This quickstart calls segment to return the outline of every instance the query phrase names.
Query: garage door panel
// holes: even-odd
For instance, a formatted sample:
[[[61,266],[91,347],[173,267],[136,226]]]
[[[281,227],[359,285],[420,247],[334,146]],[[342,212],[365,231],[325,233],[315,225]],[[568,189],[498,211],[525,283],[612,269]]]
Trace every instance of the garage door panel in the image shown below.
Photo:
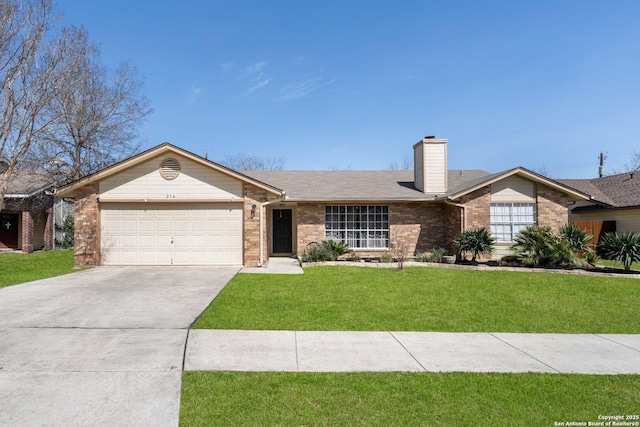
[[[106,203],[101,205],[102,211],[102,262],[106,265],[209,265],[242,264],[242,206],[235,204],[182,204],[176,203],[166,204]]]

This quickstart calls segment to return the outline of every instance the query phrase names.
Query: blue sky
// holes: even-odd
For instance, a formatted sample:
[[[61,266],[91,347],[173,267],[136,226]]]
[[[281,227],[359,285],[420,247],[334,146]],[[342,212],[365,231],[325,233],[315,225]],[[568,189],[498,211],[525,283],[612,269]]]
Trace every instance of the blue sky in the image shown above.
[[[146,79],[146,92],[155,110],[141,131],[148,148],[167,141],[215,161],[236,153],[286,158],[286,169],[383,169],[412,155],[412,145],[427,134],[449,139],[449,169],[480,169],[496,172],[518,166],[545,171],[554,178],[595,178],[600,150],[607,154],[606,169],[620,168],[640,146],[640,1],[345,1],[226,1],[58,0],[64,24],[83,25],[101,48],[103,64],[113,67],[120,61],[130,61]]]

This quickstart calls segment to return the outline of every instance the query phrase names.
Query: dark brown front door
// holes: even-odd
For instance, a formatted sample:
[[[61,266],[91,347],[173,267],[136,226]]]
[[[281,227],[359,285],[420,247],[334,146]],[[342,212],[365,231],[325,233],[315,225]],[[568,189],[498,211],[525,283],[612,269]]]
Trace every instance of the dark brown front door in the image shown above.
[[[292,253],[292,209],[274,209],[272,221],[273,227],[273,254],[288,254]]]
[[[19,214],[0,214],[0,247],[9,248],[18,248],[18,236]]]

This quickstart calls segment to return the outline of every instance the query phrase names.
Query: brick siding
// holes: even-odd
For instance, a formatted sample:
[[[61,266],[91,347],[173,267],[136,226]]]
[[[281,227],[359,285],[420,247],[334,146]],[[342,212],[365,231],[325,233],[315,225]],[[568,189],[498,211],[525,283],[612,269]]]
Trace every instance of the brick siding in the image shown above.
[[[243,222],[244,226],[243,239],[243,264],[246,266],[258,266],[260,262],[260,238],[263,238],[263,259],[265,263],[268,259],[267,229],[266,212],[263,211],[262,220],[263,218],[263,235],[260,237],[260,217],[261,203],[266,201],[266,191],[250,184],[243,184],[243,193],[245,199],[243,209]],[[256,204],[256,209],[254,214],[252,214],[252,205]]]
[[[428,251],[437,246],[445,247],[449,245],[448,236],[452,226],[445,216],[447,208],[444,204],[423,202],[417,203],[410,203],[393,203],[383,204],[389,206],[390,236],[390,246],[407,249],[408,256],[412,256],[417,252],[423,252]],[[297,238],[298,254],[304,252],[310,243],[319,242],[325,239],[325,207],[329,204],[319,203],[300,203],[297,209]],[[356,250],[360,256],[378,256],[390,249],[383,249],[379,250]]]
[[[309,244],[315,242],[319,242],[325,239],[325,204],[311,203],[298,204],[297,211],[297,251],[300,256],[304,252]]]
[[[537,184],[537,221],[539,226],[548,226],[554,229],[558,229],[568,223],[568,199],[566,195],[543,184]]]
[[[467,223],[467,229],[471,229],[484,228],[490,231],[490,216],[491,190],[490,185],[479,189],[460,198],[460,203],[466,205]]]
[[[32,253],[34,250],[33,239],[34,241],[34,223],[33,214],[28,211],[23,211],[21,216],[22,216],[22,228],[21,232],[22,236],[22,240],[21,244],[22,248],[22,252],[27,253]]]
[[[76,190],[74,207],[75,211],[74,220],[74,267],[83,267],[96,266],[100,265],[100,234],[99,211],[97,197],[99,189],[98,183],[92,183],[80,188]]]

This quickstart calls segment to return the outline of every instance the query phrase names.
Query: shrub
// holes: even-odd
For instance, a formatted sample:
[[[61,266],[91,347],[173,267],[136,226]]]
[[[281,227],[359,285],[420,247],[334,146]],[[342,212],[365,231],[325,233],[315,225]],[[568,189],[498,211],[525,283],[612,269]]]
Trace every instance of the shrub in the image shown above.
[[[429,252],[417,253],[415,257],[415,261],[420,262],[424,262],[443,263],[443,257],[447,255],[447,250],[443,248],[439,247],[434,247]]]
[[[575,266],[580,264],[571,247],[567,240],[547,226],[529,226],[519,232],[514,239],[514,244],[511,248],[519,257],[523,264],[536,267],[560,267]]]
[[[591,265],[593,265],[600,260],[600,258],[596,253],[595,251],[591,250],[587,252],[585,252],[585,260]]]
[[[334,261],[341,255],[349,253],[348,245],[342,242],[338,242],[333,240],[326,240],[319,243],[314,243],[309,245],[301,257],[302,262],[313,262]]]
[[[471,261],[475,262],[478,255],[483,254],[490,254],[494,252],[495,240],[485,228],[480,228],[473,230],[468,230],[461,232],[454,240],[454,244],[458,247],[458,252],[462,258],[466,259],[466,254],[471,253],[472,257]]]
[[[320,244],[314,244],[307,247],[307,248],[303,253],[301,257],[302,262],[318,262],[329,261],[334,260],[333,253],[326,247]]]
[[[593,240],[593,236],[590,235],[585,231],[573,224],[565,224],[559,231],[560,235],[566,240],[570,247],[574,252],[580,252],[586,254],[593,251],[588,244]]]
[[[342,255],[349,253],[350,249],[346,243],[334,240],[326,240],[319,243],[323,246],[329,250],[334,255],[334,259]]]
[[[447,256],[447,250],[441,247],[436,247],[432,249],[427,261],[430,262],[438,263],[442,263],[443,261],[444,256]]]
[[[386,252],[380,256],[380,262],[385,263],[389,263],[393,262],[393,258],[391,254],[388,252]]]
[[[73,248],[74,244],[74,219],[73,215],[68,215],[64,220],[62,224],[55,223],[55,229],[62,232],[62,240],[55,238],[55,246],[63,249]]]
[[[417,252],[414,257],[414,260],[417,262],[429,262],[429,260],[430,254],[429,254],[426,252]]]
[[[632,232],[625,232],[619,233],[615,232],[613,233],[606,233],[601,239],[598,246],[598,251],[604,259],[620,261],[623,264],[625,271],[630,271],[631,264],[634,262],[640,262],[640,233]]]

